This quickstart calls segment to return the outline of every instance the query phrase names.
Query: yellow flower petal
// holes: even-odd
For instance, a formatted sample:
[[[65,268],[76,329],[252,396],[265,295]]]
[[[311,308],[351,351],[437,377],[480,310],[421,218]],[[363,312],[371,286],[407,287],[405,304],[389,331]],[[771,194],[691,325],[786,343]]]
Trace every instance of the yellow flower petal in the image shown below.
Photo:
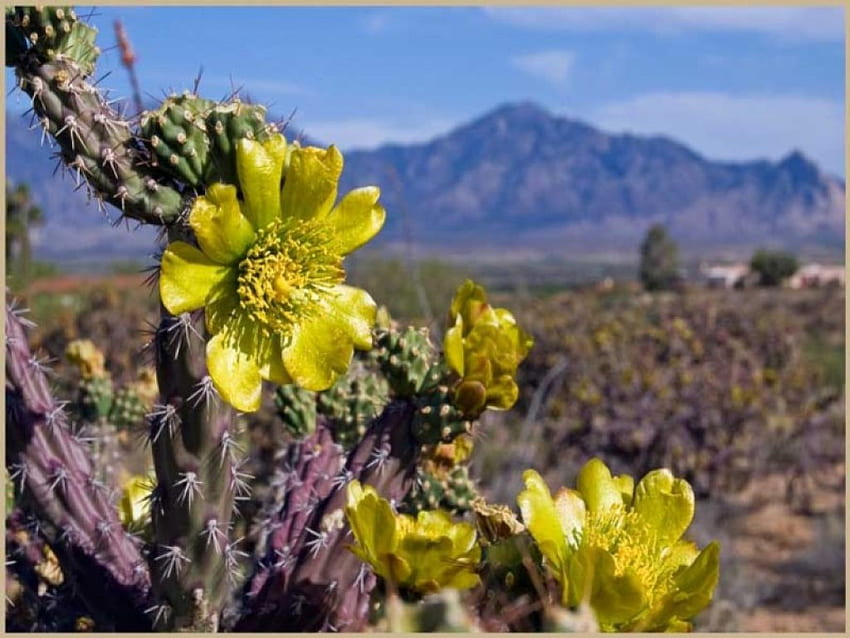
[[[245,204],[244,214],[251,220],[258,231],[280,216],[280,182],[283,165],[286,154],[286,142],[282,135],[274,135],[262,143],[253,140],[241,139],[236,146],[236,160],[238,177]]]
[[[602,460],[594,457],[582,467],[577,478],[577,486],[583,497],[590,512],[597,513],[606,511],[617,505],[622,505],[623,501],[619,487],[614,481],[609,470]]]
[[[217,183],[210,186],[205,195],[196,200],[189,217],[189,222],[204,253],[214,261],[221,264],[232,264],[243,256],[254,239],[255,235],[252,225],[242,213],[236,197],[236,188],[230,184]]]
[[[293,150],[280,197],[281,216],[301,219],[320,218],[325,216],[331,209],[336,198],[338,181],[343,168],[343,157],[334,145],[325,150],[313,147],[297,148]]]
[[[356,348],[363,350],[368,350],[372,348],[372,328],[375,324],[377,305],[369,294],[361,289],[345,285],[338,285],[332,290],[332,295],[329,299],[329,304],[338,321],[347,326],[351,338]]]
[[[287,372],[283,362],[281,342],[280,337],[275,336],[267,340],[266,347],[261,350],[258,354],[258,365],[261,377],[278,384],[288,384],[293,381]]]
[[[526,489],[518,494],[517,500],[525,525],[550,565],[556,578],[563,583],[566,566],[566,560],[568,549],[557,512],[548,487],[539,474],[533,470],[526,470],[523,474],[523,479]]]
[[[598,547],[583,547],[570,559],[569,580],[573,587],[568,604],[574,605],[583,600],[589,600],[601,628],[609,631],[617,623],[628,621],[644,608],[646,601],[642,585],[637,577],[629,572],[617,575],[615,562],[610,553]],[[589,584],[591,591],[586,591]]]
[[[649,472],[641,479],[635,490],[633,509],[650,525],[664,545],[674,544],[682,535],[693,520],[695,506],[693,490],[685,480],[675,478],[668,469],[660,469]]]
[[[349,367],[353,353],[353,346],[349,323],[341,321],[336,315],[310,317],[294,328],[290,343],[283,348],[283,361],[288,374],[298,385],[308,390],[319,391],[328,389]]]
[[[214,262],[198,249],[184,242],[176,241],[168,245],[162,257],[159,284],[162,303],[171,314],[176,315],[203,307],[208,294],[214,285],[223,279],[228,274],[228,268]]]
[[[445,335],[443,345],[444,357],[449,368],[462,377],[464,373],[463,325],[462,318],[458,315],[455,325],[448,329]]]
[[[333,229],[340,254],[345,255],[355,250],[369,241],[380,231],[385,221],[386,213],[383,207],[377,203],[380,193],[378,187],[371,186],[351,190],[328,215],[327,220]]]
[[[563,488],[558,491],[554,499],[554,505],[563,534],[568,544],[574,548],[578,546],[586,515],[586,506],[578,491]]]
[[[367,562],[377,569],[381,569],[382,561],[379,554],[394,551],[398,542],[394,514],[388,502],[378,496],[373,487],[361,484],[356,480],[349,483],[346,494],[347,500],[345,511],[353,534],[361,551],[366,557]]]
[[[262,379],[250,345],[244,342],[250,340],[246,338],[240,339],[228,331],[222,331],[211,338],[207,345],[206,352],[208,369],[214,385],[223,400],[242,412],[252,412],[259,409],[261,401]]]
[[[229,325],[239,320],[240,304],[237,288],[237,281],[238,271],[231,268],[225,277],[212,287],[207,297],[205,311],[205,325],[208,332],[213,335],[224,329]]]

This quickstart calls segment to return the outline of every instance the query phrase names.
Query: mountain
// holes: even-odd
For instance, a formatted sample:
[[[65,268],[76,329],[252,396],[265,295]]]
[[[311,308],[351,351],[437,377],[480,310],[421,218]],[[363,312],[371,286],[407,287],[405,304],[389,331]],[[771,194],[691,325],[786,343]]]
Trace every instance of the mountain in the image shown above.
[[[504,106],[429,143],[407,146],[390,145],[373,151],[347,153],[344,186],[368,183],[381,184],[388,211],[404,210],[414,235],[422,242],[494,243],[498,246],[535,245],[549,250],[562,246],[595,250],[635,245],[651,222],[663,222],[677,240],[692,246],[706,247],[764,243],[795,244],[803,240],[843,244],[845,200],[844,183],[825,174],[812,162],[796,150],[777,163],[762,161],[735,163],[709,161],[683,145],[667,138],[607,134],[578,121],[553,116],[530,102]],[[389,216],[385,239],[402,237],[403,215]]]
[[[572,119],[554,116],[532,103],[507,104],[424,144],[384,146],[372,151],[348,151],[340,191],[368,184],[379,184],[389,219],[377,242],[387,247],[413,236],[419,253],[434,251],[472,253],[496,250],[593,253],[612,249],[633,251],[650,224],[661,221],[683,246],[707,252],[732,247],[747,249],[757,245],[824,246],[843,252],[845,197],[845,182],[826,174],[797,150],[778,162],[758,161],[738,163],[711,161],[669,138],[609,134]],[[8,116],[7,169],[10,179],[30,181],[48,219],[35,251],[42,257],[94,255],[101,253],[142,255],[151,251],[151,228],[141,233],[125,233],[109,228],[82,192],[73,193],[73,178],[48,178],[54,169],[46,148],[38,149],[38,133],[16,125],[15,116]],[[67,240],[69,224],[74,230],[72,246]]]

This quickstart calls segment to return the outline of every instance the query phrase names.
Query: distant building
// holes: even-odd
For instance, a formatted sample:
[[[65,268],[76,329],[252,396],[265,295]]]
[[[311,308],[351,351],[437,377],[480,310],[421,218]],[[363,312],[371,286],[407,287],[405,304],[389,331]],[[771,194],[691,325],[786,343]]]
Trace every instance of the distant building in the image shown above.
[[[788,287],[795,289],[833,285],[844,288],[845,282],[845,275],[846,273],[844,265],[823,265],[815,263],[810,263],[799,268],[795,274],[788,280]]]
[[[744,284],[750,272],[750,268],[748,264],[742,263],[736,263],[724,265],[715,265],[701,264],[700,269],[701,274],[704,280],[709,287],[720,288],[733,288]]]

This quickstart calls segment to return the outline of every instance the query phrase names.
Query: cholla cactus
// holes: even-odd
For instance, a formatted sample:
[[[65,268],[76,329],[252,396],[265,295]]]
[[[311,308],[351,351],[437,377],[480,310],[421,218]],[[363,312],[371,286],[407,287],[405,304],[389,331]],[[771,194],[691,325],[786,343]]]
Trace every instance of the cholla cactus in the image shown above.
[[[480,586],[481,557],[504,566],[526,531],[503,510],[482,504],[466,466],[479,415],[487,408],[507,409],[517,400],[516,370],[533,342],[505,309],[490,308],[482,287],[466,281],[452,303],[442,354],[423,330],[393,327],[367,292],[344,284],[343,260],[379,232],[386,217],[376,186],[357,188],[336,201],[344,157],[336,148],[305,147],[287,141],[266,118],[266,108],[233,99],[221,104],[190,92],[170,96],[136,122],[123,119],[90,81],[97,60],[96,33],[66,7],[6,9],[7,57],[43,131],[57,141],[61,161],[98,202],[111,204],[124,217],[162,227],[167,242],[157,274],[162,313],[151,346],[157,368],[126,387],[115,387],[94,344],[77,341],[67,353],[81,375],[76,409],[67,412],[47,387],[45,364],[29,352],[20,312],[10,307],[6,317],[7,468],[17,487],[16,502],[36,523],[26,540],[41,551],[22,550],[42,580],[58,577],[43,566],[50,562],[77,593],[54,617],[64,619],[55,628],[35,621],[20,625],[35,629],[304,631],[365,629],[374,597],[394,588],[413,598],[447,589],[466,590]],[[588,561],[598,561],[612,591],[590,597],[595,610],[609,600],[647,603],[599,620],[603,628],[674,628],[709,596],[716,550],[707,549],[694,560],[689,547],[657,530],[661,521],[683,523],[682,505],[668,521],[666,474],[642,482],[633,504],[623,504],[621,536],[650,528],[662,558],[635,563],[674,579],[674,585],[604,571],[612,564],[634,565],[605,542],[594,518],[581,519],[576,500],[569,501],[583,540],[555,536],[555,551],[539,533],[553,530],[545,495],[531,477],[521,506],[529,531],[565,588],[565,605],[584,587]],[[245,509],[256,514],[250,529],[239,518],[255,493],[236,413],[252,414],[263,405],[263,381],[277,383],[276,408],[295,441],[279,453],[267,500]],[[153,475],[119,485],[91,459],[112,435],[141,424],[152,455]],[[455,593],[443,592],[444,626],[478,627]],[[593,515],[598,494],[609,496],[611,481],[596,471],[579,486]],[[471,508],[478,525],[450,518]],[[623,596],[621,582],[635,586]]]

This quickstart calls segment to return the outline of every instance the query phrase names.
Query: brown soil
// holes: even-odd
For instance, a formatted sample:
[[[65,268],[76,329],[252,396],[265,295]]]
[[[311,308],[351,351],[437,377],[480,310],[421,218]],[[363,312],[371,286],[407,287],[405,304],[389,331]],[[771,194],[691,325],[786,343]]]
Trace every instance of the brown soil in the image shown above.
[[[725,532],[725,551],[735,571],[727,575],[739,582],[721,588],[720,612],[724,605],[739,603],[732,619],[728,618],[719,625],[707,628],[713,630],[756,632],[843,632],[845,628],[844,480],[845,464],[841,462],[828,470],[834,481],[813,491],[808,507],[803,511],[793,509],[785,500],[785,477],[773,475],[755,481],[743,492],[732,497],[727,504],[732,513],[723,514],[722,526]],[[737,591],[756,592],[752,605],[734,600]]]

